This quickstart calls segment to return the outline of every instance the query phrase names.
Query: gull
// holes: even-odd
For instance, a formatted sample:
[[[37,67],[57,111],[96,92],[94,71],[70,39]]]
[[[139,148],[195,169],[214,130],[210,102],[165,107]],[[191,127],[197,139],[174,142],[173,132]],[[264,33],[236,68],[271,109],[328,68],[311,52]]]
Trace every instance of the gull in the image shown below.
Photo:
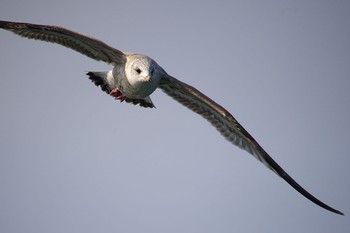
[[[105,92],[123,103],[123,101],[146,108],[155,108],[150,95],[158,88],[180,103],[196,113],[200,115],[213,125],[221,134],[226,139],[233,144],[248,152],[283,179],[297,191],[311,201],[323,208],[337,214],[344,215],[343,213],[327,205],[316,198],[302,187],[279,165],[270,156],[258,143],[228,111],[195,88],[171,76],[150,57],[133,53],[127,53],[116,49],[95,38],[89,37],[62,27],[27,23],[23,23],[4,21],[0,21],[0,28],[10,31],[20,36],[30,39],[39,40],[59,44],[69,48],[98,61],[102,61],[112,66],[114,69],[107,71],[91,71],[87,73],[91,81]]]

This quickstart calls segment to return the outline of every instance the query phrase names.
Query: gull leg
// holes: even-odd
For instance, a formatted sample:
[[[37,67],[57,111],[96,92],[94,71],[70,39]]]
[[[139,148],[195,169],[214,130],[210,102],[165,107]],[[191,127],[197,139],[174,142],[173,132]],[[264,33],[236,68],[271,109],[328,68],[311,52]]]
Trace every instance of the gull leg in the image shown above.
[[[110,92],[109,94],[114,97],[116,98],[114,99],[120,100],[122,102],[126,99],[126,95],[125,97],[122,92],[120,92],[117,88],[113,88]]]

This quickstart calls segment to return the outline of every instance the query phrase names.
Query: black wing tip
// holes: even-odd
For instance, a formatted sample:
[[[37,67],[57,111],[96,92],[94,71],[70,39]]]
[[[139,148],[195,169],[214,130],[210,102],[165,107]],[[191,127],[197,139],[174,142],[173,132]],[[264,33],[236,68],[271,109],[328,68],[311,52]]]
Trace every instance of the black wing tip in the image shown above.
[[[0,27],[3,28],[10,23],[7,21],[0,20]]]
[[[18,22],[14,22],[10,21],[0,20],[0,26],[4,26],[14,24],[18,24]]]
[[[0,28],[7,30],[11,30],[12,29],[18,28],[18,25],[21,25],[22,23],[13,22],[0,20]]]
[[[324,203],[315,197],[307,191],[300,185],[290,176],[281,168],[278,166],[279,168],[277,172],[281,177],[283,179],[289,184],[297,191],[309,200],[316,204],[317,205],[327,210],[336,214],[342,215],[345,216],[343,215],[345,214],[340,211],[335,209]]]
[[[29,23],[20,22],[6,21],[0,20],[0,28],[2,28],[8,30],[23,29],[33,27],[40,26],[40,25]]]
[[[337,210],[334,210],[333,212],[340,215],[345,216],[345,214],[344,213]]]
[[[326,208],[325,206],[321,206],[323,207],[331,212],[332,212],[339,215],[345,216],[346,215],[342,212],[331,207],[326,205],[328,207]]]
[[[344,216],[346,215],[342,212],[333,208],[328,206],[328,208],[327,208],[323,206],[321,206],[329,211],[342,216]]]

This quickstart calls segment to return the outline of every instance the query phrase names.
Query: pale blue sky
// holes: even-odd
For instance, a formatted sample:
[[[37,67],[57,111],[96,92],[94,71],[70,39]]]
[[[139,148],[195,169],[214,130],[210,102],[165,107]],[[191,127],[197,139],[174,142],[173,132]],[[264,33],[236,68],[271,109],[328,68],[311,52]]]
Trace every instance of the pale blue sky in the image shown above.
[[[27,40],[6,31],[0,30],[0,188],[0,232],[12,233],[105,232],[171,232],[251,232],[350,232],[350,206],[348,133],[350,129],[350,3],[346,1],[107,1],[30,1],[2,0],[0,11],[1,19],[63,26],[97,38],[120,50],[147,54],[156,60],[169,74],[196,87],[229,110],[283,168],[305,188],[322,201],[344,212],[345,217],[333,214],[311,203],[246,152],[235,147],[223,139],[207,122],[180,105],[158,90],[151,96],[157,109],[144,109],[115,101],[97,88],[87,79],[86,71],[110,69],[108,65],[97,62],[61,46]]]

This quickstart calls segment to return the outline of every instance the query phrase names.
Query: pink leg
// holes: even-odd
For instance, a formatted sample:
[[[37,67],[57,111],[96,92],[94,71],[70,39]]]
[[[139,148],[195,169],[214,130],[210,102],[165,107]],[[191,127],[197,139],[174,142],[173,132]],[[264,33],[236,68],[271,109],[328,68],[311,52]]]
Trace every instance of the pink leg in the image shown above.
[[[114,99],[120,100],[122,102],[127,98],[121,93],[123,92],[120,92],[117,88],[113,88],[110,92],[109,94],[114,97],[116,98]]]

